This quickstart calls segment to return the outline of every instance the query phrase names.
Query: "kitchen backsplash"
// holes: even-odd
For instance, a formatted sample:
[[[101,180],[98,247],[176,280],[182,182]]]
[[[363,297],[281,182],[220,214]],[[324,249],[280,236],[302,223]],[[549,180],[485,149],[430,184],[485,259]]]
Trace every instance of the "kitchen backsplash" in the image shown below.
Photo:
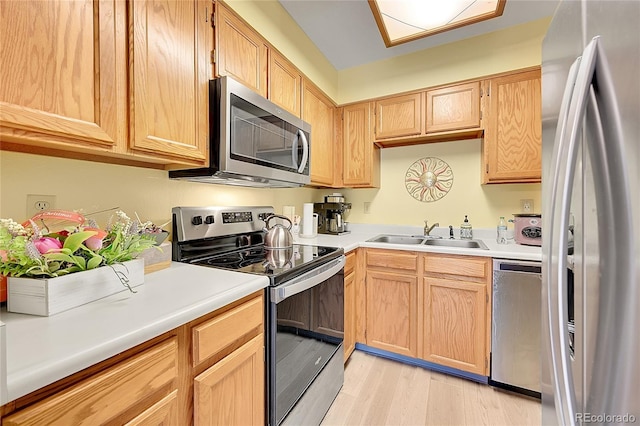
[[[171,208],[176,206],[229,205],[273,205],[279,213],[284,205],[295,205],[297,211],[302,211],[303,202],[312,201],[317,190],[309,188],[281,189],[259,189],[197,183],[169,179],[166,171],[85,161],[0,151],[0,217],[10,217],[18,221],[26,219],[26,194],[56,195],[55,207],[61,209],[82,209],[87,213],[118,207],[132,215],[135,211],[144,220],[151,220],[158,224],[168,221],[171,216]],[[94,216],[99,223],[108,220],[110,213]]]
[[[540,212],[542,207],[540,194],[541,190],[540,184],[515,184],[481,185],[481,139],[435,143],[402,147],[381,149],[381,180],[382,184],[380,189],[348,189],[339,191],[345,195],[346,201],[352,203],[352,208],[346,220],[355,223],[399,224],[406,225],[424,226],[425,218],[431,224],[438,222],[442,226],[452,225],[458,228],[467,214],[473,227],[484,228],[496,227],[500,215],[510,220],[512,214],[521,212],[520,200],[526,199],[533,200],[533,212]],[[442,159],[451,167],[454,182],[449,192],[436,202],[421,202],[413,198],[407,191],[405,184],[405,175],[409,167],[417,160],[424,157],[436,157]],[[333,191],[322,190],[319,199]],[[368,202],[368,214],[364,209]]]

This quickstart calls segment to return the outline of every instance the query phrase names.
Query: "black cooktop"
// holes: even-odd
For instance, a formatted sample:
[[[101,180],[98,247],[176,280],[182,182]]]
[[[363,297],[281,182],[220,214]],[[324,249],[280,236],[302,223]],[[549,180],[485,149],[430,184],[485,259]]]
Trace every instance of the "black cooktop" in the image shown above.
[[[277,285],[311,270],[340,256],[344,253],[343,249],[334,247],[300,245],[294,244],[292,248],[270,250],[261,245],[248,247],[218,255],[198,259],[191,262],[192,264],[225,269],[248,273],[269,276],[272,285]]]

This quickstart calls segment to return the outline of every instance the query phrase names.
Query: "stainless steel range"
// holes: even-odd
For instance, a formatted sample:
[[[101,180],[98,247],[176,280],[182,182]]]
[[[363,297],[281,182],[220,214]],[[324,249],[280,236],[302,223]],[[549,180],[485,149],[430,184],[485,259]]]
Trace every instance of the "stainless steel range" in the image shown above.
[[[331,247],[298,245],[280,249],[271,249],[264,246],[265,220],[274,213],[273,207],[173,207],[173,260],[193,264],[268,276],[271,285],[267,290],[266,324],[267,340],[266,354],[267,370],[267,402],[269,424],[273,426],[284,424],[307,425],[319,424],[342,386],[344,373],[343,364],[344,306],[343,300],[345,259],[343,249]]]

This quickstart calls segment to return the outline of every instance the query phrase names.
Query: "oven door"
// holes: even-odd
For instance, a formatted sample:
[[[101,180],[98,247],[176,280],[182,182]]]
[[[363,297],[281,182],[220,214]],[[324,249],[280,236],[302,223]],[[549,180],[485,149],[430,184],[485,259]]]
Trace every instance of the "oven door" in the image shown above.
[[[344,306],[344,269],[345,257],[341,256],[296,278],[270,289],[269,318],[269,417],[271,425],[290,424],[319,424],[342,386],[344,373],[343,366]]]

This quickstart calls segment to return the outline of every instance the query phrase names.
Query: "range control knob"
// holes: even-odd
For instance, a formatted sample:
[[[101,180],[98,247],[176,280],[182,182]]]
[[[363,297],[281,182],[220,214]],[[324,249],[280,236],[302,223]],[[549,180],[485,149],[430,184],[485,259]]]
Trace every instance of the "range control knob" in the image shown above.
[[[193,217],[192,218],[191,223],[194,225],[201,225],[203,222],[202,216],[195,216]]]
[[[214,217],[213,215],[209,215],[205,217],[205,223],[208,224],[213,224],[214,222]]]

